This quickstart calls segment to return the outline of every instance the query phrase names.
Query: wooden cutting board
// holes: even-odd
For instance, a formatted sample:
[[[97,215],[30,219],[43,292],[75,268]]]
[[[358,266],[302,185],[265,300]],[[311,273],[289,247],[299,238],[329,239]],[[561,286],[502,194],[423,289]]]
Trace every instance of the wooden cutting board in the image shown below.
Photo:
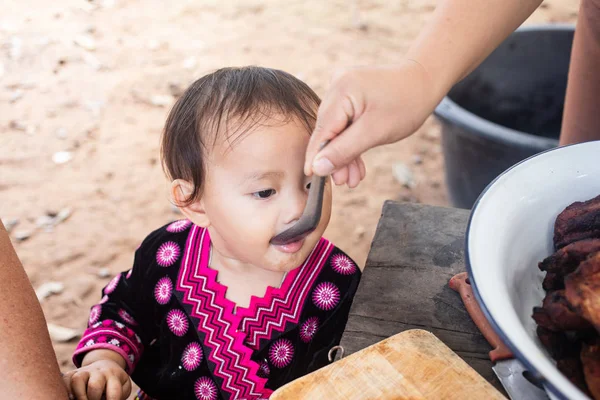
[[[431,333],[423,330],[407,330],[353,354],[284,386],[273,393],[271,400],[296,399],[352,400],[429,399],[435,400],[446,399],[484,399],[489,400],[506,398],[469,366],[457,355]]]

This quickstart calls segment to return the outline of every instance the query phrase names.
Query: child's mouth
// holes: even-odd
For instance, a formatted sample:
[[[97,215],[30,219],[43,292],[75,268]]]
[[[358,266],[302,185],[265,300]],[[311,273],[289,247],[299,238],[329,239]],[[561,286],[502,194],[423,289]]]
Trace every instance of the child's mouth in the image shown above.
[[[295,253],[300,250],[304,242],[304,239],[301,239],[301,240],[283,245],[274,245],[274,247],[278,249],[280,251],[286,253]]]

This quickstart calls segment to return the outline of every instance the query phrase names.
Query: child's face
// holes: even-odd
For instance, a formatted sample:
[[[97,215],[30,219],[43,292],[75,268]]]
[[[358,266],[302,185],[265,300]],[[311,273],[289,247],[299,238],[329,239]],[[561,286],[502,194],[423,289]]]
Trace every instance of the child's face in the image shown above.
[[[304,159],[309,137],[305,127],[294,119],[288,122],[282,122],[282,118],[273,118],[258,126],[231,146],[225,142],[218,143],[208,157],[204,189],[200,201],[207,220],[213,246],[222,256],[272,271],[288,271],[297,267],[305,260],[322,235],[329,222],[331,211],[331,185],[328,180],[325,189],[321,221],[317,229],[302,241],[283,246],[276,246],[269,244],[272,238],[293,225],[300,218],[306,203],[310,179],[303,172]]]

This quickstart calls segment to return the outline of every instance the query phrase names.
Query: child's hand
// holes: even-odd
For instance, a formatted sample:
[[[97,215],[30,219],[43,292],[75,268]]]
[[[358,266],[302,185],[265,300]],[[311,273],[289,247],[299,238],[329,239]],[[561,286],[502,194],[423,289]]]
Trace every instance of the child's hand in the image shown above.
[[[63,378],[68,390],[71,399],[82,400],[125,400],[130,395],[132,388],[130,377],[119,363],[112,360],[105,360],[94,361],[78,369],[64,373]]]

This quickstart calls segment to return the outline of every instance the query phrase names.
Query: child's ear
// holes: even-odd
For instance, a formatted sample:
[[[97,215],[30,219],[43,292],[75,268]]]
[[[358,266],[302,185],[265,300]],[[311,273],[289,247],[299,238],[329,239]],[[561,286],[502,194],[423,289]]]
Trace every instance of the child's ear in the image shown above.
[[[202,227],[206,228],[210,225],[210,221],[205,211],[202,199],[196,200],[186,206],[186,200],[193,194],[193,184],[187,181],[180,179],[176,179],[171,184],[171,197],[175,204],[184,215],[196,225]]]

